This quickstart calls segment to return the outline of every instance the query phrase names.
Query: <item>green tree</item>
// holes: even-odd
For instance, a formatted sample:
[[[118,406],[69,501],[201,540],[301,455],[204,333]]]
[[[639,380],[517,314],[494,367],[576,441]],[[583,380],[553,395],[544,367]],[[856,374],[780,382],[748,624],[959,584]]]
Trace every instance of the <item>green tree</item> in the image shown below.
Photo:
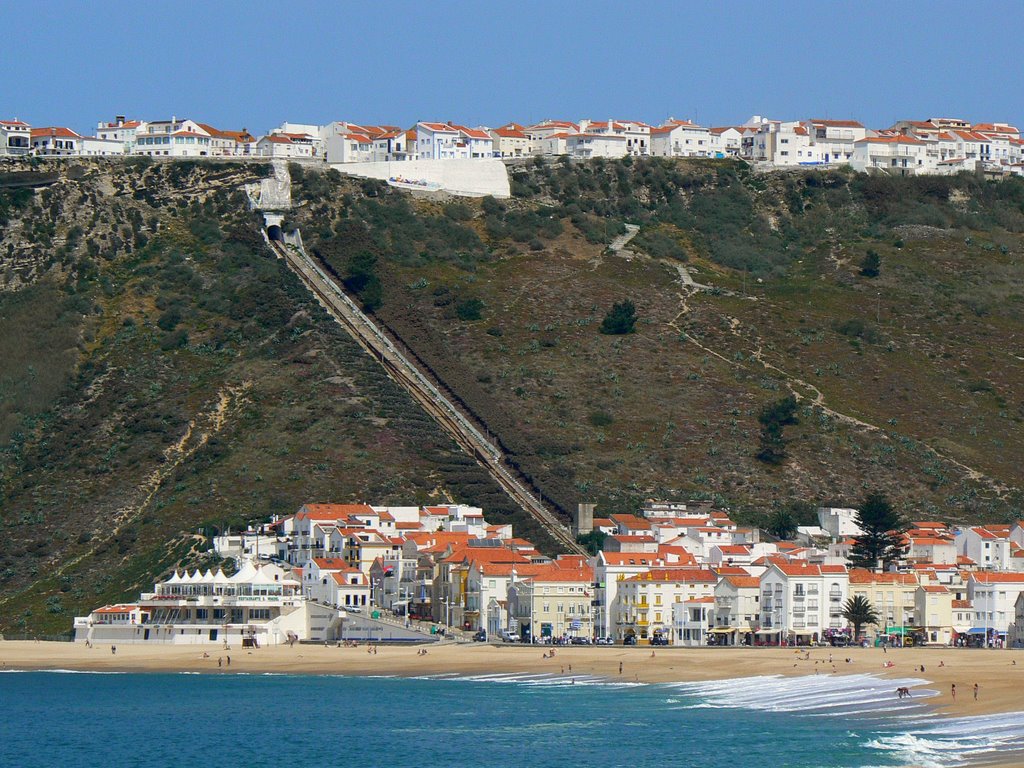
[[[854,641],[860,636],[861,626],[879,623],[880,618],[877,612],[865,596],[858,595],[848,599],[843,607],[842,615],[854,627]]]
[[[781,540],[785,540],[793,538],[797,532],[798,522],[795,516],[791,510],[785,507],[779,507],[772,511],[764,527],[766,532],[775,537]]]
[[[376,272],[377,258],[371,251],[363,249],[356,252],[349,258],[343,282],[345,286],[359,297],[365,310],[372,311],[382,305],[382,286]]]
[[[595,529],[586,534],[580,534],[577,538],[577,543],[583,545],[591,555],[596,555],[603,547],[607,534],[599,530]]]
[[[870,569],[877,569],[880,562],[883,569],[900,560],[904,554],[903,525],[899,516],[893,509],[883,493],[870,493],[862,503],[856,516],[856,522],[862,532],[858,535],[849,555],[850,565]]]
[[[786,451],[786,443],[783,432],[785,426],[798,423],[796,412],[798,407],[795,395],[790,395],[777,401],[765,404],[759,413],[758,420],[761,425],[760,446],[757,458],[763,462],[773,465],[779,465],[783,463],[788,455]]]
[[[634,333],[637,320],[635,304],[629,299],[615,303],[605,316],[600,327],[600,333],[608,335],[621,335]]]
[[[873,250],[868,250],[864,258],[861,263],[860,270],[860,274],[865,277],[874,278],[880,274],[880,267],[881,263],[879,254]]]

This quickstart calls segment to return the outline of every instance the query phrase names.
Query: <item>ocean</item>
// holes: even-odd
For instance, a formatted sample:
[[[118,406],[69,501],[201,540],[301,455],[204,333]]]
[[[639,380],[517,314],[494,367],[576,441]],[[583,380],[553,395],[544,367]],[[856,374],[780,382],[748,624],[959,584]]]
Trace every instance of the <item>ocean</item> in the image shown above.
[[[928,692],[916,691],[913,699],[896,699],[895,687],[924,681],[881,679],[869,675],[752,678],[711,683],[633,684],[581,676],[516,675],[440,676],[421,678],[216,674],[131,674],[57,672],[0,673],[0,765],[28,768],[70,765],[163,766],[336,766],[536,768],[575,766],[749,766],[759,768],[809,768],[920,765],[946,768],[1024,747],[1024,715],[950,719],[934,718],[925,703]]]

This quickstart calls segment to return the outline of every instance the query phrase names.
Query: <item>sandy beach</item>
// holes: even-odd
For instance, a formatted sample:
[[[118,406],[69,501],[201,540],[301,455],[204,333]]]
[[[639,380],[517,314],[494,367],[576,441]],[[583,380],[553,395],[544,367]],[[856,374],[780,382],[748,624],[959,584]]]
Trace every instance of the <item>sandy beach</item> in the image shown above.
[[[375,655],[364,645],[356,648],[301,645],[257,649],[136,645],[119,645],[115,656],[108,645],[89,648],[80,643],[1,641],[0,666],[7,669],[35,670],[68,669],[87,671],[245,673],[268,672],[299,674],[383,675],[409,676],[435,674],[538,673],[594,675],[646,683],[714,680],[762,675],[875,674],[884,677],[919,677],[929,681],[921,687],[938,689],[941,695],[929,701],[941,715],[963,716],[1024,710],[1024,651],[931,648],[903,649],[820,648],[796,651],[792,648],[681,648],[558,646],[554,658],[543,658],[547,648],[512,645],[454,644],[403,647],[379,646]],[[231,665],[218,667],[218,659],[230,655]],[[979,684],[978,701],[973,697],[973,685]],[[951,685],[958,687],[955,702],[951,695]],[[417,655],[426,646],[427,655]]]

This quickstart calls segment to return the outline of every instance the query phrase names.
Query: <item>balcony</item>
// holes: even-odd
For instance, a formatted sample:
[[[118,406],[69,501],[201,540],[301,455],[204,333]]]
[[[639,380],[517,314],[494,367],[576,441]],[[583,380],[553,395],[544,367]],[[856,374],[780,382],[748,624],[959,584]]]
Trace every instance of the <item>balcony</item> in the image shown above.
[[[793,600],[796,601],[804,601],[805,599],[805,594],[803,593],[795,593],[793,596]]]

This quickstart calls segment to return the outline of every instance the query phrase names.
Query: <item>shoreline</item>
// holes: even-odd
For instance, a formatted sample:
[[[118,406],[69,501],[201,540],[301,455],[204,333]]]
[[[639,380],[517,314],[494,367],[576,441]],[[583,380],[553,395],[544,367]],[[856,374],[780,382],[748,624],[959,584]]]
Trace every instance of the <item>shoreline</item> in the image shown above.
[[[88,648],[82,643],[34,641],[0,641],[0,671],[57,671],[112,673],[275,674],[404,677],[539,674],[556,676],[592,676],[613,683],[673,683],[704,682],[778,675],[788,678],[863,675],[885,678],[915,678],[923,681],[910,689],[935,689],[939,695],[913,702],[924,703],[937,718],[952,718],[1024,712],[1020,691],[1024,685],[1024,651],[938,648],[883,649],[841,648],[698,648],[599,646],[556,646],[554,657],[542,658],[552,649],[546,646],[459,644],[400,646],[377,645],[376,653],[368,653],[368,646],[344,647],[314,645],[276,646],[254,649],[215,646],[121,645],[113,655],[109,645]],[[971,764],[991,768],[1010,768],[1021,764],[1011,752]],[[899,713],[900,701],[893,686],[893,714]],[[949,686],[957,684],[957,699],[953,702]],[[980,685],[978,701],[973,700],[973,684]],[[218,667],[230,655],[231,664]]]
[[[554,658],[542,658],[552,647],[484,644],[378,645],[376,654],[367,653],[368,646],[342,647],[306,644],[248,649],[210,645],[183,646],[128,644],[118,646],[116,656],[107,644],[90,648],[81,643],[34,641],[0,641],[0,669],[38,671],[61,669],[86,672],[270,672],[290,674],[389,675],[404,677],[449,674],[569,674],[592,675],[613,681],[651,683],[699,682],[773,675],[783,676],[869,674],[882,678],[915,676],[928,682],[917,687],[938,689],[939,695],[927,700],[937,714],[952,716],[998,714],[1024,710],[1020,692],[1024,686],[1024,650],[925,648],[892,649],[886,652],[876,648],[687,648],[635,646],[556,646]],[[218,667],[218,658],[231,657],[231,666]],[[973,684],[979,684],[979,700],[973,700]],[[958,695],[954,703],[950,691],[955,682]]]

